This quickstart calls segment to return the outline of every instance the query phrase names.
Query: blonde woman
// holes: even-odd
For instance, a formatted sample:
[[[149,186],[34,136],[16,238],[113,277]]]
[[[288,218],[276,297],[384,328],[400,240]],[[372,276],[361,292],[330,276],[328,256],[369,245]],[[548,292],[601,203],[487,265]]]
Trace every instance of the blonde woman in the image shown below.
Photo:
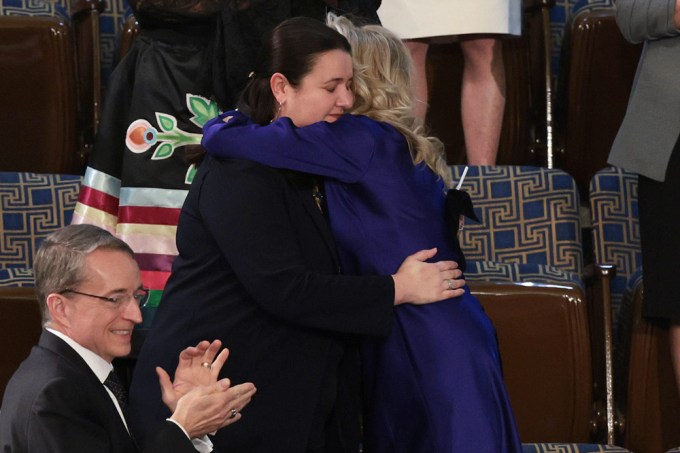
[[[325,177],[325,203],[320,203],[328,217],[345,273],[369,275],[395,271],[403,254],[424,248],[437,247],[439,257],[459,261],[463,258],[451,229],[445,221],[445,191],[451,184],[450,173],[443,160],[440,141],[423,135],[419,121],[414,118],[411,91],[411,61],[407,50],[398,38],[380,26],[356,27],[344,18],[330,17],[330,25],[346,36],[354,51],[355,69],[353,88],[356,98],[354,111],[363,115],[344,115],[299,128],[289,117],[279,117],[280,107],[307,106],[309,112],[315,112],[329,93],[346,88],[345,82],[321,77],[303,86],[290,83],[280,74],[255,74],[270,81],[261,85],[272,92],[275,102],[264,108],[245,102],[239,111],[227,112],[204,126],[203,147],[214,156],[247,158],[275,167],[311,173]],[[365,452],[520,452],[521,447],[502,376],[494,327],[468,288],[463,295],[424,307],[397,307],[389,336],[365,341],[362,349],[365,404]],[[298,95],[303,91],[308,94],[302,100]]]

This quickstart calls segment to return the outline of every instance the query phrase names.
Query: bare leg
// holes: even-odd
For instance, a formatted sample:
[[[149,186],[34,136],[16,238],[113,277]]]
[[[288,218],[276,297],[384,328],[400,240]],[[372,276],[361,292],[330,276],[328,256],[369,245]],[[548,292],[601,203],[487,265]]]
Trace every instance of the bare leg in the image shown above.
[[[429,47],[429,43],[424,41],[412,40],[403,41],[409,50],[414,64],[414,87],[413,85],[415,104],[415,116],[424,124],[428,108],[428,91],[426,71],[426,58]]]
[[[680,321],[675,320],[671,322],[669,330],[669,336],[671,357],[675,375],[676,383],[679,392],[680,394]]]
[[[461,97],[461,109],[463,128],[466,146],[467,162],[472,165],[494,165],[496,161],[505,105],[505,74],[502,56],[502,42],[498,39],[486,36],[461,37],[461,47],[464,59],[464,66]]]

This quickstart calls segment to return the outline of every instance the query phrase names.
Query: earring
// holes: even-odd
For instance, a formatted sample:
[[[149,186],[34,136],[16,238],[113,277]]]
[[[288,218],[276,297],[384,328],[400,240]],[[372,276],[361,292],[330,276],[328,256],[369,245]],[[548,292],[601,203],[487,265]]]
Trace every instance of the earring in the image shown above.
[[[274,116],[270,122],[270,123],[279,118],[281,111],[283,103],[281,102],[276,102],[278,103],[278,107]]]

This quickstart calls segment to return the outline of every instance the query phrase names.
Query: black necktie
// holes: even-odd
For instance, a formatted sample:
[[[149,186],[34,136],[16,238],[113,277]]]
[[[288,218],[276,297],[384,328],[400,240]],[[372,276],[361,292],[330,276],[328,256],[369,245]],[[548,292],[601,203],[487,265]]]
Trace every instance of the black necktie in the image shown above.
[[[117,375],[113,369],[104,382],[104,384],[113,394],[117,400],[121,409],[123,413],[126,418],[127,400],[126,390]]]

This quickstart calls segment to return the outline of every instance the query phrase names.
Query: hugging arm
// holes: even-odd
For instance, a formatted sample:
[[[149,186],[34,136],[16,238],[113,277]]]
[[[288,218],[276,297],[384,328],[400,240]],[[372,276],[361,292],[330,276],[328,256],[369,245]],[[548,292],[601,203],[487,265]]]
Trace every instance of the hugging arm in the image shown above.
[[[222,114],[204,125],[202,144],[208,153],[217,157],[243,158],[276,168],[293,170],[332,178],[348,183],[355,182],[362,177],[372,158],[376,144],[370,128],[366,126],[369,118],[345,115],[332,124],[324,121],[298,128],[287,118],[281,118],[266,126],[261,126],[253,123],[244,115],[236,110]]]
[[[294,324],[322,330],[365,335],[382,335],[389,332],[394,302],[439,300],[456,295],[446,289],[445,280],[456,277],[455,263],[447,262],[440,269],[435,263],[411,262],[407,267],[413,273],[400,273],[396,294],[394,276],[351,276],[329,273],[337,270],[325,250],[333,246],[317,233],[327,227],[309,192],[304,189],[282,190],[282,175],[269,168],[242,160],[207,166],[197,182],[201,183],[201,190],[190,195],[199,197],[198,204],[201,217],[209,233],[216,240],[216,246],[229,264],[240,283],[257,305],[270,315]],[[422,281],[420,271],[436,274],[427,282],[434,282],[434,291],[429,290],[430,284]],[[304,248],[299,245],[302,240],[305,244]]]

